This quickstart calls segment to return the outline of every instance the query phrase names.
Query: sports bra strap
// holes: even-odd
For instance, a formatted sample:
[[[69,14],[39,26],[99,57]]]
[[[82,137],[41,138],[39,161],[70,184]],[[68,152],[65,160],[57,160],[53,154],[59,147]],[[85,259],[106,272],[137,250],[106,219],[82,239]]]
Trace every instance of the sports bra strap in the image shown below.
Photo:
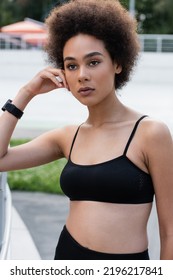
[[[147,115],[142,116],[137,122],[136,122],[134,127],[129,138],[125,148],[124,151],[123,155],[126,155],[127,152],[130,144],[134,136],[138,126],[140,122],[143,118],[147,117]],[[74,144],[75,141],[80,128],[81,127],[83,123],[79,125],[74,136],[71,146],[69,154],[69,159],[71,156],[71,154]]]
[[[134,136],[138,126],[140,122],[143,118],[147,117],[147,115],[142,116],[137,122],[136,122],[134,127],[129,138],[125,148],[124,151],[123,155],[126,155],[127,152],[130,144]]]
[[[80,128],[81,127],[83,123],[79,125],[73,138],[73,139],[70,150],[69,155],[69,159],[71,156],[71,154],[74,144],[75,141]]]

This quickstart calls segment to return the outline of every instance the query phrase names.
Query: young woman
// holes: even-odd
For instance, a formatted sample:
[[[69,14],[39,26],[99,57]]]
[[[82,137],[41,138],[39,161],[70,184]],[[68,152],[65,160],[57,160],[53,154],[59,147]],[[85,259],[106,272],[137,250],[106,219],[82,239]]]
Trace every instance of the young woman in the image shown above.
[[[22,87],[13,101],[8,101],[3,108],[4,112],[0,120],[0,170],[3,171],[33,167],[65,157],[68,161],[61,175],[61,185],[64,192],[70,199],[70,209],[68,217],[59,239],[55,254],[55,259],[111,259],[115,260],[130,259],[134,260],[149,259],[147,233],[147,224],[151,209],[154,195],[155,195],[160,229],[161,250],[160,259],[173,259],[173,142],[169,131],[166,125],[123,105],[117,97],[116,92],[128,81],[139,52],[139,45],[136,32],[136,23],[118,1],[105,0],[75,0],[54,9],[50,14],[46,21],[48,28],[49,38],[46,50],[54,67],[48,67],[36,75],[29,83]],[[69,89],[75,98],[88,108],[88,118],[84,123],[78,126],[73,125],[48,132],[26,144],[13,148],[8,148],[11,135],[22,112],[32,98],[41,93],[47,93],[54,89],[63,87]]]

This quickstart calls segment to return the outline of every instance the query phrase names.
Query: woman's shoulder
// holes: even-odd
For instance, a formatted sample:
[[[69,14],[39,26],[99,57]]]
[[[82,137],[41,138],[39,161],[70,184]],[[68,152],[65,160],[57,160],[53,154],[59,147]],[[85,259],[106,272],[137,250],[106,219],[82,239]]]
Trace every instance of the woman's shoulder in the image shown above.
[[[146,140],[151,140],[162,139],[166,137],[170,137],[172,138],[170,130],[167,125],[167,124],[162,121],[151,116],[146,114],[141,114],[140,112],[134,111],[130,109],[131,110],[129,110],[132,117],[132,119],[133,119],[137,120],[135,122],[139,124],[138,128],[137,129],[140,133],[138,134],[139,138],[141,135],[141,139]]]
[[[67,125],[61,128],[61,132],[64,136],[65,137],[72,137],[72,139],[80,126],[80,124],[74,124],[72,125]]]
[[[68,154],[73,141],[74,137],[79,126],[80,125],[66,125],[65,126],[54,129],[44,134],[43,137],[45,137],[49,143],[53,143],[56,150],[58,146],[58,154],[60,150],[61,155],[66,157]]]
[[[168,127],[165,123],[159,120],[150,117],[146,117],[148,118],[143,119],[141,127],[141,139],[144,141],[142,141],[148,149],[158,149],[163,147],[163,145],[173,146],[173,140],[170,129]]]
[[[52,135],[52,139],[53,139],[59,143],[61,147],[62,146],[63,146],[67,144],[67,143],[72,141],[74,137],[76,132],[77,132],[79,125],[77,125],[73,124],[75,125],[66,125],[62,127],[58,128],[55,129],[50,131],[49,134],[50,135]]]
[[[151,117],[147,117],[143,119],[142,124],[143,132],[146,137],[150,139],[155,138],[161,138],[166,137],[171,135],[170,131],[166,123],[163,122],[159,120],[155,119]]]

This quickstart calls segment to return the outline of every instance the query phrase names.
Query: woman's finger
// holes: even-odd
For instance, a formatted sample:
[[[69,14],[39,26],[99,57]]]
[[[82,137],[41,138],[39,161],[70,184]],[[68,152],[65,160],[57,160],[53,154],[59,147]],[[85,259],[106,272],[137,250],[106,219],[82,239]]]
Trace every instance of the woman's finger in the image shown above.
[[[57,86],[58,87],[62,87],[60,88],[65,87],[67,89],[69,89],[65,76],[63,70],[49,67],[46,70],[53,75],[51,75],[52,82],[53,80]]]

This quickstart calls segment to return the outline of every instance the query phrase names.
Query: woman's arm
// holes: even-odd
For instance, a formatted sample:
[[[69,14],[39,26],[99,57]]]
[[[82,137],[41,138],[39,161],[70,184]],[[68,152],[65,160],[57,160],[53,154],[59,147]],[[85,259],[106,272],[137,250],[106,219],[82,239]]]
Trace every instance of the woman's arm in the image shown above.
[[[29,143],[10,149],[9,146],[10,139],[18,120],[16,117],[7,111],[6,111],[1,115],[0,120],[0,171],[12,170],[35,166],[41,164],[48,162],[62,156],[62,152],[60,147],[58,147],[58,142],[53,139],[61,139],[62,135],[62,130],[47,133],[37,139],[32,141]],[[51,68],[49,67],[40,72],[27,84],[22,88],[20,90],[17,95],[14,99],[12,103],[18,108],[23,111],[29,102],[37,95],[42,93],[46,93],[53,90],[57,88],[67,87],[66,81],[62,71],[58,69]],[[60,76],[62,81],[63,82],[59,82],[55,76]]]
[[[147,129],[148,133],[145,144],[147,153],[146,155],[148,162],[149,170],[152,177],[153,182],[155,190],[156,203],[158,215],[160,234],[161,248],[160,259],[167,260],[173,260],[173,144],[172,137],[167,127],[163,124],[151,121]]]

